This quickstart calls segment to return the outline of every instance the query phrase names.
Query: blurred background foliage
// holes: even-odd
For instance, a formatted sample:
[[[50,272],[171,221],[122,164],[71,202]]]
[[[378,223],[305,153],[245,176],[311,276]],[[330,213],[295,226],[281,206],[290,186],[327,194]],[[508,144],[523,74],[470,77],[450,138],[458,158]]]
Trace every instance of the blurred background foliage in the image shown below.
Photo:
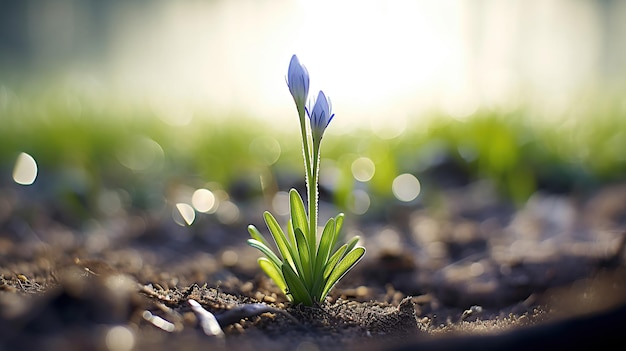
[[[287,190],[293,186],[303,188],[302,154],[296,121],[288,127],[242,115],[214,117],[199,115],[186,125],[172,126],[147,107],[113,101],[93,100],[63,89],[52,92],[19,94],[4,87],[1,92],[0,167],[2,187],[23,188],[10,180],[20,151],[27,153],[37,161],[38,177],[27,193],[37,199],[55,202],[87,217],[107,211],[102,195],[114,190],[126,207],[147,210],[160,210],[167,204],[190,201],[192,191],[205,187],[213,192],[223,191],[227,198],[238,204]],[[603,184],[626,180],[626,118],[623,105],[616,99],[608,102],[598,98],[592,106],[580,106],[576,113],[586,118],[545,119],[524,108],[506,112],[480,110],[462,121],[434,111],[427,122],[409,124],[403,132],[393,137],[382,137],[368,128],[355,128],[348,131],[328,130],[322,150],[322,199],[333,203],[343,210],[361,214],[374,213],[392,202],[402,202],[392,190],[394,179],[407,172],[420,181],[421,192],[417,198],[404,200],[410,204],[420,204],[438,191],[463,187],[480,180],[492,181],[501,197],[520,204],[536,191],[584,194]],[[355,190],[365,194],[366,198],[355,197]]]
[[[0,217],[9,213],[11,197],[22,196],[31,206],[48,206],[69,222],[135,210],[174,217],[179,224],[192,223],[195,212],[213,213],[223,222],[244,226],[251,221],[239,212],[250,206],[257,216],[264,209],[278,210],[288,188],[303,189],[302,153],[295,110],[284,81],[289,58],[296,52],[311,72],[313,91],[322,87],[333,100],[336,116],[327,132],[322,149],[321,200],[364,218],[384,219],[385,208],[391,203],[408,207],[437,206],[437,192],[486,183],[501,199],[521,206],[536,191],[583,194],[604,184],[626,180],[626,101],[624,97],[626,3],[618,1],[434,1],[413,2],[280,0],[274,1],[133,1],[61,0],[53,2],[0,1],[0,185],[3,190]],[[36,163],[36,178],[31,185],[20,185],[15,176],[21,152],[30,155]],[[319,27],[320,16],[345,22],[343,26]]]

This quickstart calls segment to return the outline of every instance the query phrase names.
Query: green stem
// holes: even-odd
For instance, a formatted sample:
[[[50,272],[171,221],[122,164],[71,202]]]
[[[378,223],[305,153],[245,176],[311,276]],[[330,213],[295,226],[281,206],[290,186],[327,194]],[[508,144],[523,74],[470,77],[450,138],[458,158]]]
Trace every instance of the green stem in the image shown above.
[[[310,227],[308,232],[312,233],[309,239],[309,248],[311,253],[311,257],[316,257],[316,237],[317,227],[318,205],[318,180],[320,148],[320,141],[313,140],[313,159],[311,173],[311,181],[308,187],[309,220]]]
[[[308,191],[309,223],[313,222],[311,214],[316,212],[312,212],[311,191],[312,188],[317,188],[317,181],[313,175],[311,159],[311,150],[309,146],[309,138],[307,133],[305,117],[305,109],[298,106],[299,120],[300,118],[301,133],[303,144],[303,148],[306,178],[306,183]],[[307,238],[310,248],[310,252],[314,252],[315,247],[316,231],[311,231],[312,226],[310,224],[309,229],[309,233],[307,234]],[[314,249],[311,249],[312,245]]]
[[[301,130],[301,134],[303,142],[303,149],[305,169],[305,174],[307,185],[308,186],[311,175],[310,149],[308,143],[308,137],[306,128],[305,117],[305,112],[304,108],[299,108],[298,106],[298,111],[299,115]]]

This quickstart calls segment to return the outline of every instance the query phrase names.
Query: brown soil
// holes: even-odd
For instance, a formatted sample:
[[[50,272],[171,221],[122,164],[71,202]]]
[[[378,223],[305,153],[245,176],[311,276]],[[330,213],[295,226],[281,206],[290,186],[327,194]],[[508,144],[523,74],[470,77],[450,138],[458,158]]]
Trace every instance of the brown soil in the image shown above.
[[[523,208],[507,210],[501,201],[476,200],[470,188],[445,193],[440,200],[447,204],[435,210],[416,207],[396,207],[386,221],[350,222],[348,232],[361,234],[368,252],[362,262],[334,289],[324,305],[310,307],[291,305],[254,264],[259,253],[245,245],[245,221],[227,226],[208,219],[185,228],[174,225],[170,219],[138,213],[120,216],[89,225],[76,226],[54,207],[31,203],[12,190],[2,191],[0,221],[0,350],[169,350],[173,349],[234,350],[463,350],[597,348],[605,344],[626,345],[626,268],[624,264],[624,230],[626,215],[626,186],[613,186],[585,197],[535,195]],[[243,213],[261,213],[253,205]],[[191,306],[195,300],[201,308]]]

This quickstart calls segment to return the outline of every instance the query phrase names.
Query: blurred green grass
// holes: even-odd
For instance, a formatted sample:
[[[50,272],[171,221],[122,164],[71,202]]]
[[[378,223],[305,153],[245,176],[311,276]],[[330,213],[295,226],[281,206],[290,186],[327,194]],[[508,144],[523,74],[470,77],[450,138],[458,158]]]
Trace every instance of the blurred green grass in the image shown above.
[[[189,124],[172,126],[159,117],[159,112],[145,105],[133,105],[113,99],[88,97],[62,90],[43,94],[26,93],[17,94],[4,87],[0,100],[0,186],[12,186],[11,173],[18,154],[23,151],[34,157],[38,164],[38,196],[63,201],[68,193],[76,195],[70,202],[80,211],[96,211],[99,193],[107,189],[123,189],[128,195],[128,207],[153,208],[176,184],[196,188],[212,184],[244,199],[262,195],[264,187],[283,191],[302,180],[302,157],[296,120],[291,128],[274,125],[249,116],[213,116],[197,111]],[[334,179],[326,187],[333,201],[341,208],[349,208],[353,190],[357,188],[366,190],[374,207],[394,200],[391,188],[393,180],[401,173],[413,173],[422,183],[423,193],[463,185],[476,180],[487,179],[493,181],[503,197],[521,204],[538,189],[557,192],[585,192],[603,184],[626,180],[626,110],[621,99],[604,98],[590,104],[574,106],[561,116],[548,116],[524,107],[509,111],[480,110],[461,121],[436,111],[409,124],[403,134],[387,140],[362,125],[348,131],[334,131],[330,127],[322,149],[323,162],[333,163]],[[351,170],[352,162],[359,157],[368,157],[375,165],[375,173],[369,182],[356,181]]]

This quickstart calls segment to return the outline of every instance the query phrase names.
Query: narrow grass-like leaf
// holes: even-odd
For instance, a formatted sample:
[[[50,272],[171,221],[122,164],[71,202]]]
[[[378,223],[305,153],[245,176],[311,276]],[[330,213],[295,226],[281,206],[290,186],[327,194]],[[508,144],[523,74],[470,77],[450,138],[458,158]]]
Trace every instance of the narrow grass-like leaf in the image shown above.
[[[280,267],[282,263],[282,262],[278,256],[268,247],[266,245],[255,239],[248,239],[247,241],[250,246],[255,248],[259,250],[278,267]]]
[[[326,264],[324,268],[324,280],[326,280],[330,275],[335,266],[343,256],[346,251],[347,246],[348,245],[344,244],[333,254]]]
[[[320,300],[325,298],[334,285],[361,259],[365,253],[365,249],[362,247],[358,247],[346,254],[344,258],[337,264],[328,278],[326,284],[322,293],[320,297]]]
[[[346,243],[347,248],[342,258],[352,251],[360,239],[360,237],[358,236],[356,236],[354,237]]]
[[[287,286],[280,269],[274,262],[264,257],[260,257],[257,261],[262,270],[266,273],[268,277],[272,279],[281,290],[285,293],[287,289]]]
[[[287,227],[287,231],[289,238],[290,243],[294,246],[297,244],[296,241],[293,227],[291,218],[289,219]]]
[[[269,243],[260,232],[254,225],[248,225],[248,230],[252,238],[262,243],[269,248],[270,248],[270,244]]]
[[[294,231],[294,234],[296,229],[300,228],[310,244],[307,216],[303,201],[299,194],[296,190],[292,188],[289,193],[290,197],[290,208],[291,220]]]
[[[323,230],[315,260],[315,266],[314,271],[316,275],[323,273],[323,269],[330,255],[330,251],[334,245],[335,231],[336,226],[335,221],[332,217],[327,222]]]
[[[335,229],[337,234],[339,234],[342,228],[344,221],[345,217],[344,213],[339,213],[335,218],[336,227]]]
[[[297,267],[295,260],[296,259],[295,254],[291,248],[283,231],[278,223],[274,217],[269,211],[264,211],[264,217],[265,221],[275,242],[277,247],[283,258],[283,260],[289,262],[293,267]]]
[[[297,245],[298,254],[300,259],[301,265],[301,270],[297,273],[303,278],[306,288],[310,291],[313,285],[312,259],[310,255],[308,244],[305,237],[300,228],[295,228],[295,234]]]
[[[341,213],[339,215],[335,217],[335,230],[331,245],[330,246],[330,252],[332,252],[336,247],[338,243],[341,229],[343,224],[344,219],[344,215],[345,214]]]
[[[293,271],[292,267],[288,264],[284,263],[282,266],[282,272],[286,283],[288,288],[288,292],[292,297],[292,301],[295,303],[302,303],[309,306],[313,304],[313,302],[309,293],[300,277]]]
[[[331,218],[326,224],[322,233],[316,257],[315,258],[315,266],[313,270],[313,287],[311,293],[314,299],[318,299],[325,285],[324,269],[330,255],[331,250],[334,245],[334,241],[336,238],[335,227],[336,229],[335,219]]]

